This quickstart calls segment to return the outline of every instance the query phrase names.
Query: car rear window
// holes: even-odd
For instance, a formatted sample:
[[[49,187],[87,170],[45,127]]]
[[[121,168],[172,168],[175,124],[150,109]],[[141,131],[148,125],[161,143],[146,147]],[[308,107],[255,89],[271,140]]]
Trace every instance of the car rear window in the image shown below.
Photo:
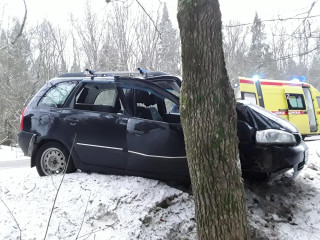
[[[73,81],[69,81],[71,82],[62,82],[52,86],[47,92],[43,95],[38,104],[38,106],[43,107],[52,107],[61,108],[64,104],[67,98],[75,86],[76,86],[77,82]]]

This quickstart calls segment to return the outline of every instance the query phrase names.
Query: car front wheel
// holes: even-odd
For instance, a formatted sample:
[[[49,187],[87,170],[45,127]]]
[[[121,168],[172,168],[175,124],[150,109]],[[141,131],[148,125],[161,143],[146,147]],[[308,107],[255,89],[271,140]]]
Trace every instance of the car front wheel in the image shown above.
[[[61,144],[56,142],[49,142],[51,143],[47,143],[40,147],[37,153],[36,160],[36,167],[39,175],[42,176],[56,175],[59,174],[66,172],[67,173],[75,172],[76,170],[72,159],[71,156],[69,157],[69,153],[67,149]],[[68,164],[68,160],[69,158],[69,163]]]

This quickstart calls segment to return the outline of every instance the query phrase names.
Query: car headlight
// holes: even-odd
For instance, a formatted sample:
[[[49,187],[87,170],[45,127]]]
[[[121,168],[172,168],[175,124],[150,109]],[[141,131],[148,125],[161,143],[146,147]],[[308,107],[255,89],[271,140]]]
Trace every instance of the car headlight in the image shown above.
[[[289,143],[292,144],[296,143],[296,140],[293,134],[284,131],[272,129],[266,129],[268,130],[257,131],[256,134],[256,141],[259,143],[263,143],[267,144],[270,143],[289,144]]]

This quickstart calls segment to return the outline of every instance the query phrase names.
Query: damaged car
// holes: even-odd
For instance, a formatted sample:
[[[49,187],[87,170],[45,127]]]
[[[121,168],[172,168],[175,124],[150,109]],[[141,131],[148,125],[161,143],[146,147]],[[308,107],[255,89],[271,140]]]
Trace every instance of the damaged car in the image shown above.
[[[163,180],[190,181],[185,149],[184,140],[179,111],[179,100],[181,80],[177,77],[160,72],[120,73],[88,71],[90,73],[67,73],[53,79],[43,86],[23,111],[21,121],[21,130],[18,136],[18,142],[25,155],[31,156],[31,167],[36,167],[40,176],[74,172],[78,169],[82,171],[139,176]],[[290,123],[258,107],[240,101],[236,106],[238,117],[238,130],[240,158],[244,176],[255,175],[267,179],[290,169],[296,174],[302,169],[308,157],[308,149],[297,129]]]
[[[239,151],[243,176],[253,178],[257,180],[266,180],[292,169],[294,174],[290,177],[295,177],[304,166],[304,165],[308,160],[309,154],[309,150],[297,128],[291,123],[259,106],[251,104],[245,101],[238,101],[236,107],[237,115],[238,119],[237,124],[237,133],[239,140]]]

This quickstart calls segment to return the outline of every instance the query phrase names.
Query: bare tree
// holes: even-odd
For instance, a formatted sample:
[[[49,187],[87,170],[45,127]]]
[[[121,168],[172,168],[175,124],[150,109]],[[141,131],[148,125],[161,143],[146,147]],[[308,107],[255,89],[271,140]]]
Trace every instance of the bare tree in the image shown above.
[[[2,30],[0,37],[0,44],[7,45],[7,47],[0,52],[0,70],[2,74],[2,79],[0,87],[0,138],[8,137],[8,142],[16,141],[16,135],[19,130],[18,125],[20,118],[21,105],[28,97],[30,88],[29,86],[30,82],[28,71],[31,57],[30,40],[24,35],[20,37],[13,45],[9,43],[12,36],[16,36],[20,30],[21,26],[17,19],[14,19],[12,29]]]
[[[229,22],[228,25],[240,25],[238,26],[224,29],[224,50],[226,63],[230,80],[233,87],[236,82],[239,76],[245,76],[247,71],[247,64],[246,57],[248,53],[249,49],[249,43],[248,45],[250,34],[249,28],[246,26],[242,26],[237,22]]]
[[[27,18],[27,6],[25,0],[23,0],[24,5],[25,9],[25,13],[24,14],[23,20],[20,26],[20,29],[16,34],[14,38],[6,44],[4,46],[0,47],[0,50],[4,50],[8,48],[9,44],[14,45],[17,41],[22,35],[26,22]]]
[[[137,54],[136,66],[138,66],[152,71],[159,70],[160,66],[159,61],[159,54],[160,32],[157,31],[154,25],[155,23],[158,30],[159,26],[161,5],[159,6],[156,13],[153,22],[144,14],[139,14],[140,17],[139,22],[136,26],[137,42],[136,50]],[[149,16],[154,14],[148,12]]]
[[[109,35],[109,30],[110,32],[109,26],[105,20],[98,19],[98,15],[93,12],[91,8],[91,5],[87,0],[85,9],[84,18],[83,20],[75,19],[71,14],[71,22],[74,30],[76,34],[73,35],[73,37],[77,36],[80,41],[81,45],[80,47],[82,54],[84,58],[85,66],[92,69],[97,69],[99,60],[99,53],[101,53],[103,45],[105,40]]]
[[[117,70],[127,70],[131,68],[136,68],[137,59],[135,55],[135,51],[137,43],[137,40],[139,36],[135,31],[139,23],[139,18],[136,18],[136,13],[133,14],[132,10],[129,2],[118,2],[112,4],[113,9],[113,13],[110,21],[112,27],[113,45],[117,51],[119,60],[117,64]]]
[[[45,82],[58,75],[62,72],[66,72],[67,66],[65,55],[66,55],[65,51],[67,40],[67,35],[58,27],[55,29],[49,21],[45,20],[37,26],[32,30],[33,34],[33,38],[32,45],[34,54],[33,57],[33,61],[31,70],[34,77],[39,84],[43,84]]]

